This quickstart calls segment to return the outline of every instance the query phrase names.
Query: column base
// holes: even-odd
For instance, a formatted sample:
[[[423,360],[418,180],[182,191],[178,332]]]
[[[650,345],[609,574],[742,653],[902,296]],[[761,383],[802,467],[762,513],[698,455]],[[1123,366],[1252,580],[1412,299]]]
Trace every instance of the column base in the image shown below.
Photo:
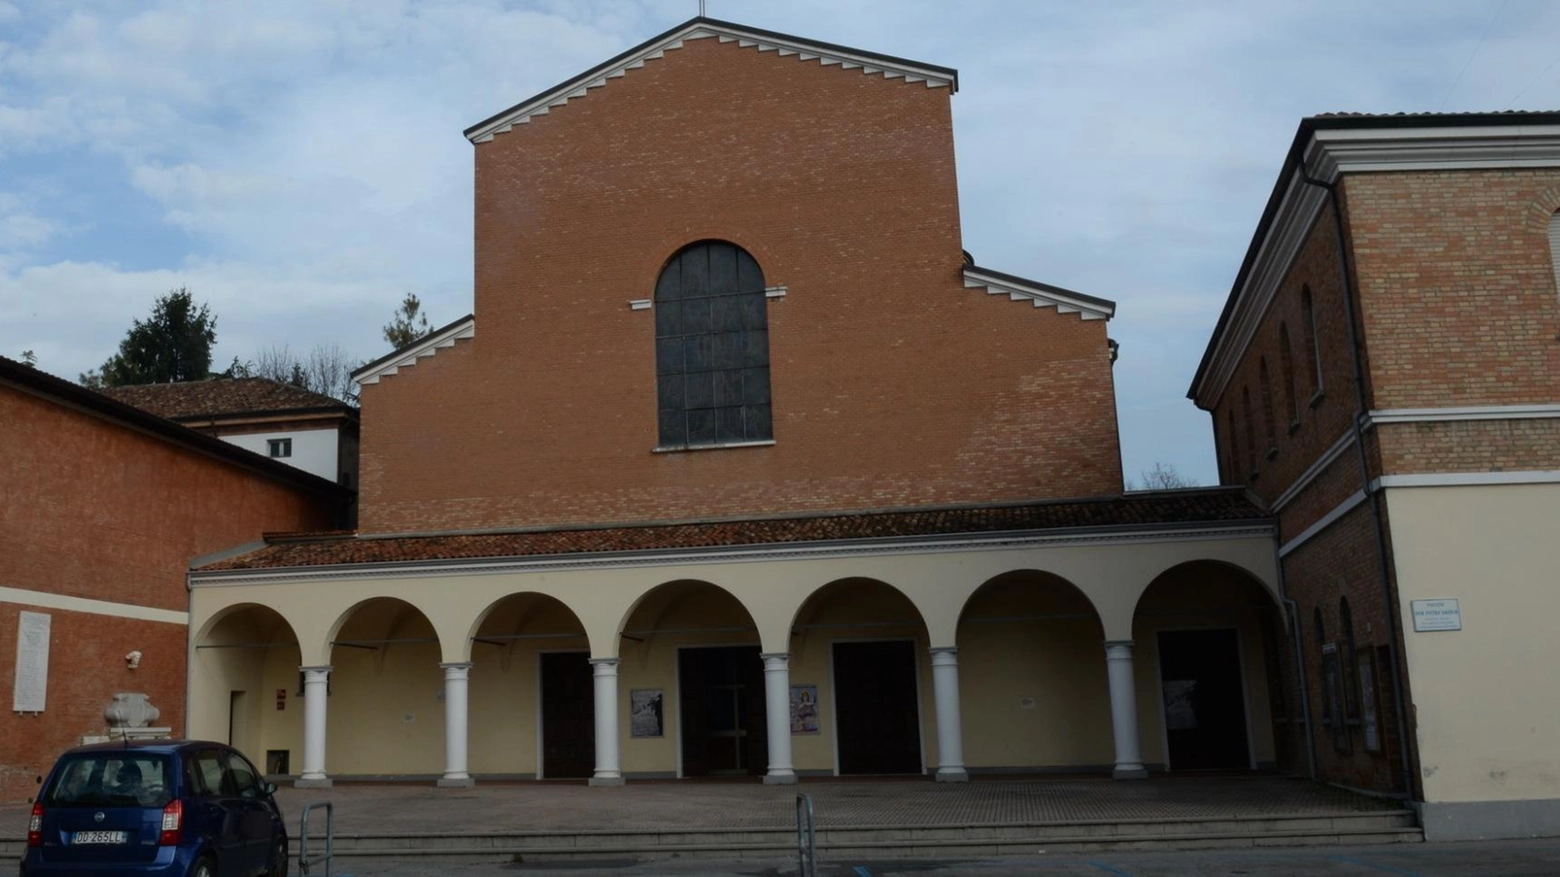
[[[797,776],[792,772],[788,772],[784,774],[766,774],[762,780],[763,784],[768,785],[789,785],[796,784],[798,780]]]
[[[327,777],[319,778],[300,778],[294,781],[294,787],[301,789],[314,789],[331,788],[333,785],[333,781]]]
[[[475,784],[475,780],[469,776],[455,778],[447,777],[440,778],[435,785],[440,788],[472,788]]]
[[[967,782],[970,776],[965,768],[939,768],[935,775],[936,782]]]
[[[1140,765],[1132,765],[1130,766],[1119,766],[1113,769],[1112,774],[1112,778],[1116,780],[1138,780],[1147,779],[1149,775],[1147,769]]]
[[[615,777],[591,777],[588,781],[588,786],[599,786],[608,787],[621,786],[625,785],[625,779],[619,775]]]

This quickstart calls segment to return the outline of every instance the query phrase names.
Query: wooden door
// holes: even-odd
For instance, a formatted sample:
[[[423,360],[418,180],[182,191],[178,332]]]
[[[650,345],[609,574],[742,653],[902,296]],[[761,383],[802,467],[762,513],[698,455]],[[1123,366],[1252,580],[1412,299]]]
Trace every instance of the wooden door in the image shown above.
[[[593,675],[587,652],[541,653],[541,681],[543,776],[548,779],[565,778],[588,778],[593,774],[595,756]]]
[[[833,652],[837,744],[840,774],[890,774],[921,773],[920,731],[914,645],[909,641],[834,643]]]
[[[758,775],[767,771],[767,740],[765,718],[762,662],[758,646],[686,648],[679,651],[680,707],[684,777]]]

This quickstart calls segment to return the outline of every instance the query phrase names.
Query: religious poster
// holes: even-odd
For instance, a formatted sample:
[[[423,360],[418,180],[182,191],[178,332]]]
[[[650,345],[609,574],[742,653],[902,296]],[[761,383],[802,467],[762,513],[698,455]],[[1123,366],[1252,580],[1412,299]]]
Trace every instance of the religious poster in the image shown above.
[[[1171,731],[1196,729],[1198,725],[1194,697],[1197,680],[1163,680],[1162,684],[1166,730]]]
[[[630,694],[630,714],[631,736],[637,738],[663,737],[663,689],[633,689]]]
[[[18,632],[13,697],[13,712],[42,712],[45,708],[48,673],[51,615],[21,610],[18,617]]]
[[[816,685],[807,684],[790,686],[790,721],[792,734],[820,734],[819,722],[818,693]]]

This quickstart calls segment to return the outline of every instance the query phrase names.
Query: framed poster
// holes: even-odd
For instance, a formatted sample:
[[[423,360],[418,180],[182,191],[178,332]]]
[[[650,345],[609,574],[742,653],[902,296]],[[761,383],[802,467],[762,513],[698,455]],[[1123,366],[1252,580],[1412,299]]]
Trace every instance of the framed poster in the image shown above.
[[[1367,648],[1358,652],[1356,658],[1356,677],[1359,688],[1359,703],[1364,747],[1368,752],[1379,753],[1383,751],[1382,746],[1379,719],[1379,706],[1374,675],[1374,663],[1371,649]]]
[[[805,684],[790,686],[790,721],[792,734],[820,734],[819,724],[818,693],[816,684]]]
[[[663,736],[663,689],[633,689],[630,693],[630,714],[631,736],[635,738],[651,738]]]

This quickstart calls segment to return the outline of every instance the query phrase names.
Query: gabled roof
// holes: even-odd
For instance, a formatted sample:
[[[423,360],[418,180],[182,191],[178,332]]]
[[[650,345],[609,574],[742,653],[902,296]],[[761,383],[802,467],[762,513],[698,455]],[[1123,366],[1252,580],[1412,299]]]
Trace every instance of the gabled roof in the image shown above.
[[[470,314],[435,330],[422,337],[358,368],[350,377],[361,386],[378,383],[381,377],[395,374],[402,368],[415,365],[420,358],[433,356],[441,349],[455,346],[456,341],[473,338],[475,334],[475,315]]]
[[[399,564],[468,559],[557,556],[791,545],[1045,531],[1073,534],[1270,523],[1272,518],[1239,487],[1137,492],[1121,496],[811,515],[757,519],[734,519],[625,526],[554,528],[507,532],[388,536],[357,536],[352,534],[268,535],[266,547],[204,566],[201,571],[272,569],[360,564]]]
[[[508,132],[514,125],[527,123],[532,116],[546,114],[550,110],[624,75],[629,70],[642,67],[646,61],[663,57],[665,52],[681,48],[687,40],[713,38],[762,51],[775,51],[781,56],[795,56],[801,61],[817,60],[825,66],[839,64],[843,70],[858,69],[867,74],[881,74],[886,78],[902,78],[907,82],[924,82],[928,88],[945,87],[957,92],[958,74],[954,69],[741,25],[705,17],[695,17],[583,73],[538,94],[465,130],[464,135],[475,144],[491,140],[494,134]]]
[[[70,382],[16,361],[0,356],[0,386],[8,385],[28,393],[48,399],[91,415],[187,448],[194,452],[217,458],[277,481],[284,482],[341,501],[350,499],[354,491],[306,471],[276,461]]]
[[[158,416],[178,421],[239,415],[332,412],[355,416],[357,409],[335,398],[267,378],[212,379],[208,380],[123,386],[103,390],[105,395]]]
[[[1108,320],[1113,316],[1116,306],[1115,302],[1044,283],[980,267],[969,263],[962,269],[965,288],[984,288],[990,294],[1007,294],[1013,301],[1030,300],[1036,308],[1056,307],[1059,314],[1079,313],[1083,320]]]

